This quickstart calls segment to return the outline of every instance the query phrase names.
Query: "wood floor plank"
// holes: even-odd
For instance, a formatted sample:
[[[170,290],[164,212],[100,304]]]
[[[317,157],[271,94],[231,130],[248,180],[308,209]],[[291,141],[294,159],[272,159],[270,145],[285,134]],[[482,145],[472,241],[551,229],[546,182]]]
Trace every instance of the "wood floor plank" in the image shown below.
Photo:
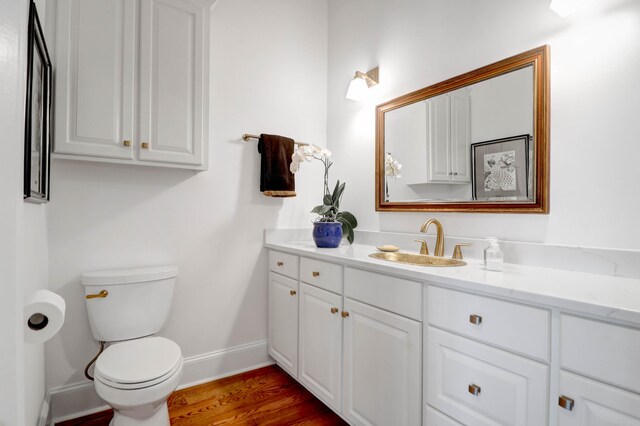
[[[226,426],[230,425],[265,426],[271,425],[322,426],[347,425],[344,421],[285,372],[277,366],[269,366],[175,392],[168,400],[170,418],[172,426]],[[108,426],[113,414],[110,410],[81,418],[59,423],[55,426]]]

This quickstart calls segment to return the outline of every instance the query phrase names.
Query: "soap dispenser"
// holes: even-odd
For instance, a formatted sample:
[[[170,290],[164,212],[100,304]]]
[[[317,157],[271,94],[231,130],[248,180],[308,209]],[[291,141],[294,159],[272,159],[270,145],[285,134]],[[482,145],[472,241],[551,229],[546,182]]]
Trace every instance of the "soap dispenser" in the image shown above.
[[[503,271],[503,254],[499,246],[497,238],[491,237],[487,240],[489,244],[484,251],[484,263],[487,270],[494,271]]]

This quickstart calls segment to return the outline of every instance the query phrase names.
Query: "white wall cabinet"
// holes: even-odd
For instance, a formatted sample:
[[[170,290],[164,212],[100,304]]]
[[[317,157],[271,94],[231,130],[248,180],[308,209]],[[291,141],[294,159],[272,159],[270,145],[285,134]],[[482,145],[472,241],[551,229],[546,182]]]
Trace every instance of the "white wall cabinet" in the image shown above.
[[[421,421],[421,343],[422,323],[349,299],[345,297],[344,310],[348,314],[344,322],[344,365],[343,369],[344,397],[343,415],[354,425],[419,425]]]
[[[298,281],[270,271],[269,276],[268,303],[268,353],[287,371],[294,377],[297,377],[298,363]]]
[[[211,1],[202,0],[58,0],[56,14],[55,132],[54,151],[56,157],[75,159],[198,169],[206,169],[208,135],[209,29]]]
[[[437,96],[426,101],[427,119],[427,183],[471,183],[470,159],[471,127],[471,98],[465,90],[459,90],[448,94]]]

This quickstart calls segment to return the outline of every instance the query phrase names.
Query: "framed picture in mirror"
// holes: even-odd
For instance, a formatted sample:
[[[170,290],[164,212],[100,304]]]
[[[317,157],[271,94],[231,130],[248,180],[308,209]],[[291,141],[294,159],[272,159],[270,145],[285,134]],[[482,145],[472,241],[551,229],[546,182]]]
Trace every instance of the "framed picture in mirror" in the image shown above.
[[[27,69],[26,90],[25,133],[24,168],[24,199],[31,202],[42,203],[49,201],[50,152],[51,148],[50,137],[50,120],[52,85],[52,68],[42,29],[35,5],[33,0],[30,4],[28,27]]]
[[[530,134],[511,137],[475,143],[471,144],[473,200],[502,201],[525,201],[530,199],[532,182],[529,178],[530,160],[531,156],[529,150]]]

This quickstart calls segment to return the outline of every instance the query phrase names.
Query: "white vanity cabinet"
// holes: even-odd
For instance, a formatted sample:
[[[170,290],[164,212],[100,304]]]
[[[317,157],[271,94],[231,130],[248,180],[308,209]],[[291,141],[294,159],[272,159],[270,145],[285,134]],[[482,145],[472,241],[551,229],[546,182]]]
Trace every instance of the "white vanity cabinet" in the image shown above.
[[[421,425],[422,377],[422,325],[420,321],[422,309],[422,283],[357,269],[271,250],[269,254],[269,353],[281,366],[330,407],[353,425]],[[297,272],[299,262],[299,273],[296,283],[290,276]],[[297,357],[291,347],[297,343]],[[290,297],[291,291],[296,291],[297,297]],[[291,306],[297,303],[297,311]]]
[[[56,8],[55,77],[55,124],[54,155],[61,158],[199,169],[206,169],[208,130],[209,30],[211,1],[201,0],[58,0]]]
[[[299,260],[297,256],[274,251],[269,251],[268,316],[268,352],[279,364],[285,370],[294,377],[297,377],[298,365],[298,297],[299,284],[297,279]]]
[[[426,101],[427,125],[427,183],[471,183],[470,145],[471,141],[471,100],[468,93],[464,88],[450,93],[432,98]]]
[[[560,322],[560,366],[558,422],[559,426],[590,425],[615,425],[640,426],[640,330],[619,325],[570,315],[562,315]]]
[[[344,311],[347,315],[344,324],[343,376],[344,402],[343,415],[354,425],[419,425],[421,421],[422,369],[422,325],[419,321],[421,311],[422,283],[349,267],[345,267]]]
[[[429,325],[426,332],[425,359],[425,372],[426,412],[432,411],[431,417],[437,418],[434,408],[463,424],[531,426],[545,425],[548,421],[549,365],[538,360],[548,361],[550,344],[550,311],[429,285],[425,297],[425,320]]]

